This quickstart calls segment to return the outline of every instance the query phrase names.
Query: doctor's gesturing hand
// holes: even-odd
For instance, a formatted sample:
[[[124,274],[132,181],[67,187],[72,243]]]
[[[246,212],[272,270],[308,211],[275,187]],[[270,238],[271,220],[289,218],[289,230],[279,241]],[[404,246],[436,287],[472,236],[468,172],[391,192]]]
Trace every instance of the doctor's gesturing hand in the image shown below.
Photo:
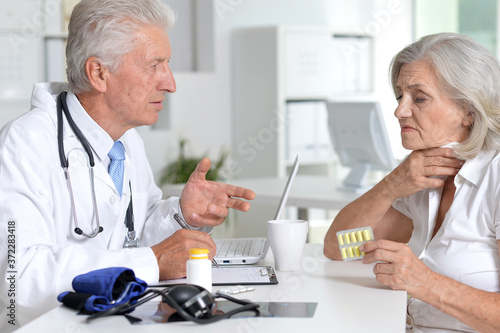
[[[227,215],[230,207],[244,212],[249,210],[250,205],[246,200],[253,200],[255,197],[255,193],[248,189],[227,184],[210,181],[205,180],[206,173],[209,171],[211,164],[209,158],[205,158],[200,161],[195,170],[191,175],[182,192],[180,200],[180,204],[184,218],[190,225],[195,227],[216,226],[222,223]]]
[[[187,222],[194,227],[215,226],[221,224],[227,215],[229,207],[247,212],[251,204],[241,199],[252,200],[256,194],[251,190],[231,185],[205,180],[206,174],[210,168],[210,162],[209,158],[204,158],[197,166],[195,170],[191,175],[181,194],[180,203],[183,215]],[[189,258],[189,248],[208,248],[210,260],[216,252],[216,246],[209,234],[201,231],[180,229],[158,244],[154,245],[152,249],[156,256],[160,270],[160,280],[179,278],[186,276],[186,262]]]

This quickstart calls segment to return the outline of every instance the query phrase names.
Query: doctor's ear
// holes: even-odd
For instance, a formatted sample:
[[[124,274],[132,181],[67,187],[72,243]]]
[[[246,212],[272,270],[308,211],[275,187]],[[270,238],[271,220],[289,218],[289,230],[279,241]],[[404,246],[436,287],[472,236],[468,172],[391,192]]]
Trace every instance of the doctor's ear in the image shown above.
[[[85,64],[85,68],[88,79],[93,88],[100,92],[105,92],[107,89],[107,78],[110,72],[108,68],[102,64],[102,60],[97,57],[89,57]]]

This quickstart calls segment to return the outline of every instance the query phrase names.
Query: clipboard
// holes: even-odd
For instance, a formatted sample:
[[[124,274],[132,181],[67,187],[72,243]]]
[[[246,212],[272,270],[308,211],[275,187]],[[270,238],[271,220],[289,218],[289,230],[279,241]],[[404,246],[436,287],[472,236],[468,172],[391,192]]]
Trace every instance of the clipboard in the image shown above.
[[[212,267],[212,285],[216,286],[223,285],[268,285],[279,284],[273,267],[269,266],[252,266],[248,265],[246,266],[232,266]]]
[[[247,265],[243,266],[226,266],[212,267],[212,286],[233,285],[272,285],[279,284],[273,267],[269,266],[258,266]],[[186,278],[178,279],[161,281],[156,284],[149,285],[149,287],[160,287],[186,284]]]

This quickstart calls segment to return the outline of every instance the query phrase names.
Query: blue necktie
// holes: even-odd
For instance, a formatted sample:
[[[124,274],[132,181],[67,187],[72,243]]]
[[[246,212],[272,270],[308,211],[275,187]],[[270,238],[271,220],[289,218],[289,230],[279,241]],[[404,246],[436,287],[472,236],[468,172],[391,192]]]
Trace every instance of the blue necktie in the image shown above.
[[[120,196],[122,195],[123,182],[124,170],[125,150],[123,145],[120,141],[116,141],[108,154],[110,161],[108,172],[111,177]]]

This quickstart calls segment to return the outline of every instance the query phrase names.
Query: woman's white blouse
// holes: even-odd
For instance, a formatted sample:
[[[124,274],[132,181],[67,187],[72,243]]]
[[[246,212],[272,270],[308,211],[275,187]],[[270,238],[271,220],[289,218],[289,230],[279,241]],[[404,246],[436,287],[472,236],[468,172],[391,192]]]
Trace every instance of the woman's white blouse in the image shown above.
[[[500,260],[497,240],[500,238],[500,154],[496,151],[482,151],[474,160],[467,160],[455,178],[456,190],[453,201],[437,234],[431,239],[433,233],[441,197],[442,189],[425,189],[409,197],[398,199],[393,203],[393,207],[413,220],[414,230],[408,244],[415,254],[429,267],[436,272],[476,288],[492,292],[500,292]],[[409,313],[412,318],[415,332],[425,331],[426,327],[474,332],[468,326],[419,300],[411,299],[408,306]]]

